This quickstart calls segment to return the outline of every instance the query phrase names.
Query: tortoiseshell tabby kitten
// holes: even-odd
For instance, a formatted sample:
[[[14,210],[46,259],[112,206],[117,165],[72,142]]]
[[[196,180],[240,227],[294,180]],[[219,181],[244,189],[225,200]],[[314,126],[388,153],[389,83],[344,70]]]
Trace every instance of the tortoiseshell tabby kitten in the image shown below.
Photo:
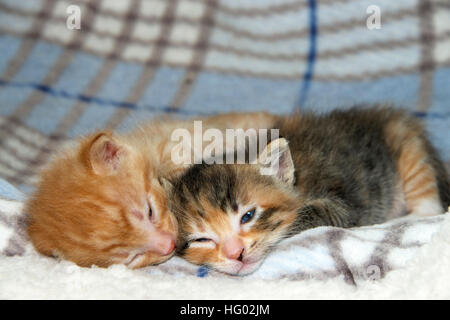
[[[177,180],[165,183],[171,192],[169,206],[176,216],[179,224],[179,234],[176,245],[178,255],[195,264],[204,265],[229,274],[244,275],[252,272],[258,268],[267,254],[279,241],[308,229],[320,226],[354,227],[378,223],[405,213],[420,216],[442,214],[450,203],[448,175],[436,152],[428,141],[420,122],[400,111],[380,107],[369,109],[353,109],[317,116],[311,114],[283,119],[274,127],[280,129],[280,138],[269,143],[254,164],[212,165],[200,164],[192,167]],[[260,168],[279,161],[272,175],[261,175]]]

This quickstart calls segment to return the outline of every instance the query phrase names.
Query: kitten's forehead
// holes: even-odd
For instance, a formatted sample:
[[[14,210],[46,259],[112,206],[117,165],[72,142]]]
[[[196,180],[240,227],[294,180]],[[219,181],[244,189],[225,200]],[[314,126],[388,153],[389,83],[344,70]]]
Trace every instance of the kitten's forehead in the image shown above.
[[[191,206],[195,208],[193,214],[203,217],[205,212],[211,207],[219,209],[225,213],[229,207],[236,209],[236,195],[238,195],[236,173],[232,166],[216,165],[209,165],[203,164],[201,165],[195,165],[187,171],[175,185],[175,192],[178,196],[178,201],[181,206]]]
[[[273,193],[277,187],[269,176],[261,176],[257,168],[251,165],[224,165],[216,164],[212,165],[203,164],[192,167],[179,179],[175,182],[171,201],[176,207],[182,218],[188,214],[189,218],[198,219],[216,220],[219,215],[234,215],[238,213],[240,206],[246,206],[252,202],[261,203],[264,197],[271,198]]]
[[[238,203],[247,203],[252,196],[254,189],[269,189],[276,186],[272,178],[268,176],[261,175],[259,171],[259,166],[255,165],[245,164],[238,165],[214,164],[213,165],[201,164],[192,167],[176,182],[175,192],[183,194],[184,200],[194,199],[198,201],[200,199],[207,201],[212,205],[218,208],[225,209],[225,207],[230,208],[236,211]]]

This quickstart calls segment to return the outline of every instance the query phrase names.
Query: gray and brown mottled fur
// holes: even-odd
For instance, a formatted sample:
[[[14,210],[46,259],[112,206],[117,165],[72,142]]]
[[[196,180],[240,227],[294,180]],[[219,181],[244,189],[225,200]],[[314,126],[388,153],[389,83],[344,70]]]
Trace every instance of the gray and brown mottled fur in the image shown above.
[[[275,127],[280,129],[279,149],[275,154],[268,151],[265,156],[279,161],[279,168],[275,176],[261,175],[260,170],[261,164],[227,165],[195,165],[171,186],[170,207],[177,217],[180,229],[177,245],[177,253],[193,263],[208,265],[221,271],[234,274],[245,274],[254,270],[278,241],[307,229],[322,226],[353,227],[379,223],[391,218],[407,213],[423,216],[443,213],[450,203],[449,182],[447,173],[435,150],[427,139],[425,132],[418,120],[401,111],[380,107],[367,109],[355,108],[345,111],[336,111],[323,115],[307,114],[281,119]],[[243,248],[239,258],[240,264],[225,257],[223,249],[231,235],[239,240]],[[244,214],[240,208],[258,207],[254,220],[236,227],[235,221]]]

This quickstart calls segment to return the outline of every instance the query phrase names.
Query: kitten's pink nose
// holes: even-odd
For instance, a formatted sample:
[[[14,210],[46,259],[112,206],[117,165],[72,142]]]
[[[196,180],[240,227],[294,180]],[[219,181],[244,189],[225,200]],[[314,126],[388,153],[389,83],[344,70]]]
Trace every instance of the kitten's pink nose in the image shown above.
[[[227,258],[235,260],[240,260],[241,254],[243,253],[244,249],[244,245],[241,239],[237,237],[230,237],[225,240],[223,250],[224,253]]]
[[[149,251],[165,256],[171,254],[175,247],[175,239],[173,235],[171,233],[159,230],[156,230],[151,239],[150,240]]]

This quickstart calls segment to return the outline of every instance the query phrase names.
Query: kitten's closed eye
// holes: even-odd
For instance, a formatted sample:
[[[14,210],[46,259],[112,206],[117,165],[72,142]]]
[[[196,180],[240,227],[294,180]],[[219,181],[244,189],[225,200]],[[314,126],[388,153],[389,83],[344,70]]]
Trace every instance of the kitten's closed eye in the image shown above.
[[[212,239],[206,238],[197,238],[199,239],[195,239],[191,241],[198,242],[202,242],[213,241]]]
[[[215,248],[217,242],[211,238],[204,237],[200,237],[198,238],[194,238],[186,243],[185,249],[186,248],[192,247],[203,248]]]
[[[153,214],[151,206],[149,209],[148,215],[151,220]]]

